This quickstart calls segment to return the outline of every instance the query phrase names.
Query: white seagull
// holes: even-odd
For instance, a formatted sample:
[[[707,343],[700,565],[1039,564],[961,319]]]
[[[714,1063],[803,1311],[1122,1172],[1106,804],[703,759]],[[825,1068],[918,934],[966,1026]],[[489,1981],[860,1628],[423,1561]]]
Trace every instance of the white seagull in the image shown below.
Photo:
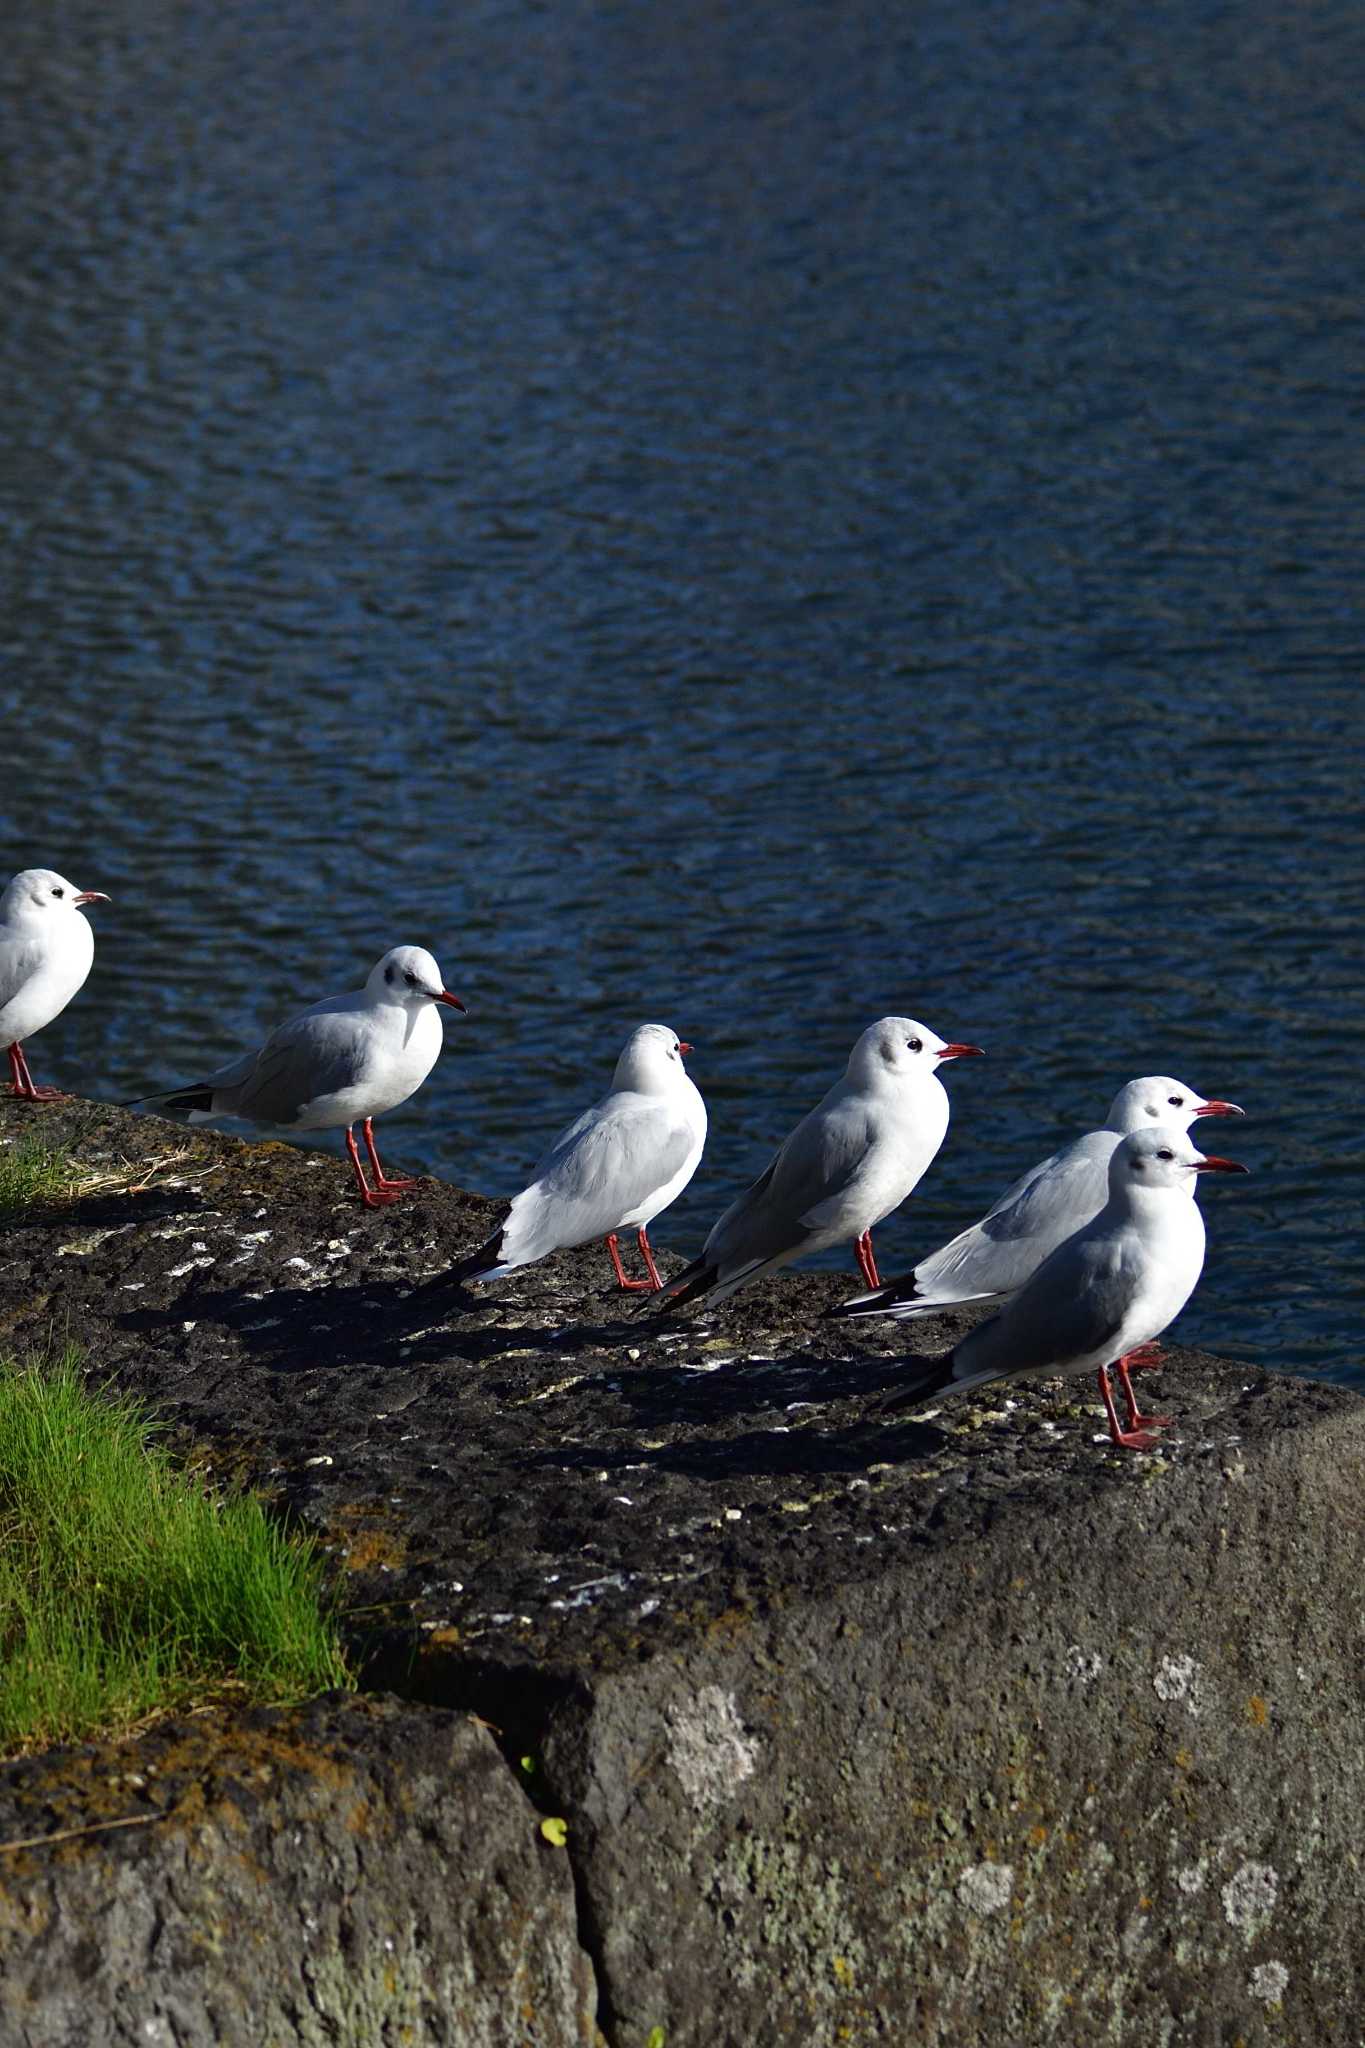
[[[372,969],[363,989],[325,999],[276,1029],[263,1043],[199,1082],[146,1098],[199,1123],[224,1114],[299,1130],[344,1128],[344,1143],[366,1208],[394,1201],[416,1181],[384,1174],[375,1146],[371,1118],[405,1101],[425,1081],[442,1048],[443,1036],[438,1004],[463,1012],[466,1005],[444,986],[442,973],[430,951],[406,944],[389,950]],[[373,1174],[373,1187],[367,1184],[352,1128],[359,1119]]]
[[[701,1254],[664,1290],[678,1304],[716,1305],[749,1281],[803,1255],[852,1240],[860,1267],[870,1287],[879,1284],[870,1232],[912,1192],[940,1148],[949,1121],[949,1099],[934,1070],[943,1061],[981,1054],[978,1046],[944,1040],[914,1019],[892,1016],[870,1025],[854,1044],[844,1076],[790,1134],[760,1178],[728,1207],[709,1233]]]
[[[514,1198],[501,1228],[455,1269],[457,1278],[477,1283],[495,1279],[556,1251],[604,1237],[621,1290],[656,1290],[662,1285],[647,1236],[647,1226],[687,1187],[700,1161],[707,1132],[706,1107],[681,1058],[694,1048],[666,1026],[651,1023],[636,1027],[617,1060],[610,1092],[566,1127],[539,1161],[528,1185]],[[635,1281],[626,1277],[618,1246],[618,1231],[633,1227],[649,1278]]]
[[[999,1313],[977,1326],[946,1357],[929,1362],[886,1406],[900,1408],[1004,1378],[1096,1373],[1115,1445],[1148,1450],[1160,1440],[1148,1431],[1166,1425],[1170,1418],[1141,1415],[1129,1379],[1130,1365],[1153,1362],[1156,1339],[1176,1317],[1192,1293],[1204,1265],[1205,1233],[1201,1209],[1188,1197],[1198,1173],[1248,1171],[1240,1163],[1198,1152],[1179,1129],[1152,1127],[1128,1134],[1115,1148],[1108,1168],[1108,1198],[1099,1213],[1054,1251]],[[1128,1429],[1119,1426],[1108,1373],[1116,1365],[1128,1404]]]
[[[85,983],[93,961],[94,933],[80,906],[109,899],[102,891],[81,891],[53,870],[37,868],[18,872],[0,895],[0,1044],[7,1048],[12,1077],[11,1092],[17,1099],[34,1102],[65,1099],[59,1090],[34,1085],[21,1044],[56,1018]]]
[[[1244,1115],[1239,1105],[1217,1098],[1207,1099],[1171,1076],[1145,1076],[1127,1083],[1111,1102],[1105,1125],[1080,1137],[1029,1170],[1000,1196],[984,1217],[916,1265],[912,1272],[830,1310],[833,1317],[888,1316],[903,1318],[937,1312],[948,1306],[995,1301],[1018,1291],[1053,1250],[1100,1211],[1108,1197],[1108,1166],[1123,1136],[1158,1125],[1184,1133],[1199,1117]]]

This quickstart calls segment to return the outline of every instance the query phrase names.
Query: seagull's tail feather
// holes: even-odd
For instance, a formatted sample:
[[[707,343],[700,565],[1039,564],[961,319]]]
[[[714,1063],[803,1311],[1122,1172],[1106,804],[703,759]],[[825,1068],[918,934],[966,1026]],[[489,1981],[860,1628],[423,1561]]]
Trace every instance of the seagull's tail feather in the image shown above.
[[[683,1307],[699,1302],[714,1308],[727,1299],[748,1281],[779,1262],[771,1260],[754,1259],[722,1275],[718,1264],[707,1261],[703,1254],[663,1287],[662,1294],[664,1306],[669,1309]]]
[[[953,1354],[949,1352],[938,1357],[917,1360],[903,1382],[879,1404],[883,1413],[893,1413],[915,1407],[947,1389],[957,1390],[959,1383],[954,1380],[952,1365]]]
[[[850,1298],[824,1311],[827,1319],[837,1319],[884,1315],[908,1316],[926,1310],[929,1304],[924,1304],[913,1273]]]
[[[944,1312],[949,1309],[999,1299],[998,1294],[984,1290],[966,1294],[946,1295],[926,1294],[920,1288],[915,1275],[912,1273],[878,1288],[853,1297],[825,1311],[826,1317],[832,1319],[886,1316],[903,1319]]]
[[[477,1283],[501,1277],[514,1267],[501,1259],[506,1226],[500,1227],[481,1245],[459,1260],[441,1276],[443,1283],[452,1280],[464,1283]]]
[[[163,1110],[181,1114],[211,1114],[214,1090],[210,1084],[193,1084],[131,1100],[120,1105],[126,1107],[135,1107],[150,1103],[159,1105]]]
[[[703,1256],[695,1259],[664,1285],[655,1298],[655,1302],[667,1310],[685,1306],[705,1295],[715,1282],[718,1269]]]

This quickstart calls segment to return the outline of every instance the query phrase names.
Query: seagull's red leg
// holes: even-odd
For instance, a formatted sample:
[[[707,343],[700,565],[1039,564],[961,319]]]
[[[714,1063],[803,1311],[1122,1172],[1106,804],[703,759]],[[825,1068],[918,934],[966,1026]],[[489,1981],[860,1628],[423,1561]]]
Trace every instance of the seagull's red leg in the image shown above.
[[[1115,1365],[1123,1391],[1128,1411],[1128,1425],[1130,1429],[1171,1427],[1175,1418],[1165,1415],[1143,1414],[1139,1410],[1135,1393],[1131,1385],[1130,1368],[1134,1365],[1154,1364],[1159,1361],[1143,1357],[1145,1346],[1120,1358]]]
[[[378,1190],[401,1191],[418,1185],[417,1179],[406,1177],[390,1177],[385,1174],[379,1159],[372,1129],[372,1119],[368,1116],[362,1120],[362,1131],[371,1164],[374,1187]]]
[[[605,1242],[613,1263],[619,1289],[626,1291],[652,1291],[655,1283],[648,1280],[632,1280],[626,1275],[619,1253],[617,1233],[613,1232],[607,1235]]]
[[[662,1289],[663,1283],[657,1269],[647,1235],[646,1226],[641,1226],[637,1233],[637,1241],[654,1289]]]
[[[8,1049],[12,1075],[12,1091],[16,1099],[34,1102],[60,1101],[70,1099],[65,1092],[50,1086],[40,1087],[34,1084],[21,1043],[15,1042]]]
[[[854,1242],[855,1255],[860,1268],[869,1288],[876,1289],[881,1285],[876,1263],[869,1229],[856,1238]]]
[[[347,1127],[344,1141],[356,1179],[363,1205],[371,1209],[390,1203],[398,1199],[397,1193],[391,1190],[373,1190],[367,1185],[352,1127]]]
[[[1099,1387],[1106,1409],[1113,1443],[1119,1447],[1137,1450],[1156,1448],[1160,1442],[1159,1438],[1139,1430],[1125,1431],[1120,1427],[1116,1411],[1107,1367],[1101,1365],[1097,1375]]]

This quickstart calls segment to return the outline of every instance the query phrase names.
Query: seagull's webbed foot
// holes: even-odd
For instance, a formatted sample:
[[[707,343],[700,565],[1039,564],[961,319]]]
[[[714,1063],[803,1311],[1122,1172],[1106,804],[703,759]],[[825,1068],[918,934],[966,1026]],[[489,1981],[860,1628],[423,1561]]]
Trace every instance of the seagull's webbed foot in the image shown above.
[[[8,1091],[15,1100],[31,1102],[53,1102],[71,1100],[68,1093],[51,1086],[34,1084],[22,1046],[16,1041],[7,1048],[12,1078]]]
[[[397,1193],[419,1186],[418,1178],[403,1176],[391,1176],[385,1173],[378,1156],[372,1128],[372,1120],[368,1117],[362,1120],[362,1131],[371,1165],[371,1181],[373,1189],[378,1192],[387,1191]]]
[[[1128,1428],[1133,1429],[1159,1429],[1173,1426],[1175,1418],[1168,1415],[1145,1414],[1140,1411],[1130,1377],[1130,1368],[1135,1365],[1153,1364],[1159,1361],[1143,1359],[1139,1353],[1131,1353],[1115,1362],[1115,1366],[1124,1395],[1128,1413]]]
[[[614,1267],[618,1287],[621,1291],[642,1292],[655,1292],[662,1285],[649,1250],[643,1229],[638,1234],[641,1244],[641,1248],[652,1275],[649,1279],[632,1279],[627,1276],[621,1260],[617,1233],[613,1232],[607,1235],[605,1242]]]
[[[356,1181],[361,1203],[367,1209],[374,1209],[398,1201],[401,1197],[401,1190],[386,1183],[382,1183],[372,1188],[366,1180],[353,1130],[348,1127],[345,1132],[344,1142]]]
[[[1129,1387],[1128,1392],[1129,1404],[1133,1412],[1130,1417],[1130,1427],[1126,1430],[1120,1425],[1114,1402],[1108,1367],[1098,1368],[1097,1380],[1108,1418],[1111,1440],[1118,1447],[1133,1450],[1148,1450],[1160,1447],[1161,1438],[1136,1425],[1143,1423],[1157,1424],[1158,1418],[1150,1418],[1139,1415]],[[1124,1378],[1123,1361],[1119,1361],[1120,1378]]]
[[[861,1272],[869,1289],[877,1289],[881,1284],[872,1245],[870,1229],[860,1234],[854,1241],[855,1256]]]

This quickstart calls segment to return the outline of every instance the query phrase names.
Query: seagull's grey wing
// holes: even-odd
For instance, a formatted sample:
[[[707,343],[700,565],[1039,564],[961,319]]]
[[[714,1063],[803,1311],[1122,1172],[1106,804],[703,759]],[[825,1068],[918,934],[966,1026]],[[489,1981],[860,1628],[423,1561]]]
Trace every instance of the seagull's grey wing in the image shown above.
[[[1108,1154],[1104,1147],[1092,1147],[1082,1140],[1043,1161],[1023,1176],[997,1200],[985,1217],[918,1264],[914,1270],[917,1292],[927,1298],[971,1294],[1006,1294],[1016,1292],[1058,1246],[1097,1215],[1107,1199]]]
[[[953,1380],[1063,1371],[1107,1348],[1118,1335],[1133,1298],[1133,1274],[1121,1244],[1113,1236],[1079,1233],[1055,1250],[1000,1313],[968,1334],[953,1355]]]
[[[0,937],[0,1009],[4,1008],[40,968],[43,963],[43,951],[34,937],[19,932]]]
[[[503,1255],[524,1262],[557,1248],[579,1245],[616,1230],[681,1172],[697,1139],[680,1106],[652,1097],[633,1094],[607,1098],[584,1113],[560,1135],[541,1161],[535,1179],[513,1202],[504,1231]]]
[[[249,1055],[212,1078],[216,1107],[256,1121],[286,1124],[294,1122],[310,1103],[355,1085],[364,1075],[367,1048],[360,1012],[311,1011],[277,1028],[254,1056]]]
[[[704,1252],[708,1263],[728,1267],[738,1263],[761,1262],[791,1253],[822,1227],[821,1211],[842,1196],[855,1179],[870,1146],[866,1113],[853,1097],[838,1103],[824,1102],[796,1126],[761,1177],[731,1204],[709,1234]]]

